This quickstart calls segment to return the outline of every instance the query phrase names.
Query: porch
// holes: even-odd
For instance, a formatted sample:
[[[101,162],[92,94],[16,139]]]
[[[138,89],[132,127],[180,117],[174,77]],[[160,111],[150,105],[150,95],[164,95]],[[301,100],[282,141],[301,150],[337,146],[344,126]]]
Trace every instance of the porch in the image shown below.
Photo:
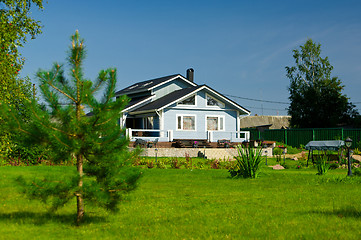
[[[175,139],[173,130],[142,129],[137,129],[127,128],[126,133],[130,140],[132,146],[137,141],[141,141],[144,145],[148,146],[150,145],[146,143],[151,143],[156,142],[156,146],[151,145],[151,147],[161,147],[165,148],[172,147],[198,147],[198,146],[210,148],[225,147],[234,145],[250,141],[250,131],[208,131],[200,135],[206,136],[206,138],[196,138],[198,139],[183,138],[179,136]]]

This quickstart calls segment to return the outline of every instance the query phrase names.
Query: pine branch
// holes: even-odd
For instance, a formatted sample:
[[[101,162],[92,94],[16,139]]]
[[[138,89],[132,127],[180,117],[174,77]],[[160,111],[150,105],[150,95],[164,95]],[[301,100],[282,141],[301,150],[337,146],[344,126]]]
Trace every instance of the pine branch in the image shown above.
[[[58,67],[54,75],[53,79],[44,79],[42,78],[43,80],[53,88],[68,98],[74,102],[76,102],[76,100],[71,96],[66,93],[58,88],[53,84],[52,83],[54,80],[59,71]],[[49,77],[49,72],[47,73],[48,75]]]

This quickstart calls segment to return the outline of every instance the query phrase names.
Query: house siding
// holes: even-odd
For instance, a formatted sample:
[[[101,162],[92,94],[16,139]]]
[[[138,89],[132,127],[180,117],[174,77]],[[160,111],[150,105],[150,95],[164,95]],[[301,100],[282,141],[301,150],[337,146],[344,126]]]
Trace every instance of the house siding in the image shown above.
[[[236,122],[237,112],[232,110],[217,110],[219,111],[211,110],[184,109],[167,108],[164,112],[165,121],[164,122],[164,129],[175,129],[172,136],[176,139],[207,139],[206,118],[208,116],[220,116],[224,117],[224,131],[217,131],[217,135],[221,135],[225,139],[228,131],[237,131]],[[195,122],[196,126],[196,130],[177,130],[177,116],[196,116]]]

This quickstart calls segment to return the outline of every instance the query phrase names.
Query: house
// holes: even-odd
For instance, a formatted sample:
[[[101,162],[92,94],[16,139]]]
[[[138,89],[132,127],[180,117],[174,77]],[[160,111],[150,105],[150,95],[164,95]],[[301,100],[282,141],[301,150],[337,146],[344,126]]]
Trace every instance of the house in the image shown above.
[[[250,114],[248,110],[223,95],[217,91],[206,85],[199,85],[194,82],[194,69],[187,69],[187,77],[177,74],[136,83],[121,90],[116,93],[116,97],[123,95],[127,95],[131,100],[122,112],[120,123],[122,127],[126,127],[128,134],[133,141],[137,138],[153,139],[157,138],[161,141],[173,141],[173,139],[205,139],[210,142],[215,142],[221,139],[227,139],[233,142],[241,142],[249,140],[249,132],[239,132],[241,118]]]

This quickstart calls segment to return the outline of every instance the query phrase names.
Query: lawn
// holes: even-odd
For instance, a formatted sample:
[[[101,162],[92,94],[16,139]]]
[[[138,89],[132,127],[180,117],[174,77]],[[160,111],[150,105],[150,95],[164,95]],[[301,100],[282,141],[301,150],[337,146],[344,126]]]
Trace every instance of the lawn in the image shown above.
[[[75,212],[75,201],[55,213],[48,213],[46,208],[40,202],[26,199],[14,185],[13,180],[20,175],[30,179],[44,174],[50,171],[56,174],[67,174],[73,167],[57,166],[34,166],[32,167],[0,167],[1,180],[0,185],[0,239],[249,239],[359,239],[361,232],[361,206],[360,202],[361,190],[361,178],[357,177],[346,179],[346,169],[330,170],[326,176],[316,176],[316,169],[289,169],[277,171],[264,166],[262,173],[258,179],[230,179],[227,170],[151,169],[143,169],[143,175],[136,190],[129,194],[120,206],[120,210],[117,214],[108,213],[101,209],[86,206],[86,222],[78,228],[73,223]]]

